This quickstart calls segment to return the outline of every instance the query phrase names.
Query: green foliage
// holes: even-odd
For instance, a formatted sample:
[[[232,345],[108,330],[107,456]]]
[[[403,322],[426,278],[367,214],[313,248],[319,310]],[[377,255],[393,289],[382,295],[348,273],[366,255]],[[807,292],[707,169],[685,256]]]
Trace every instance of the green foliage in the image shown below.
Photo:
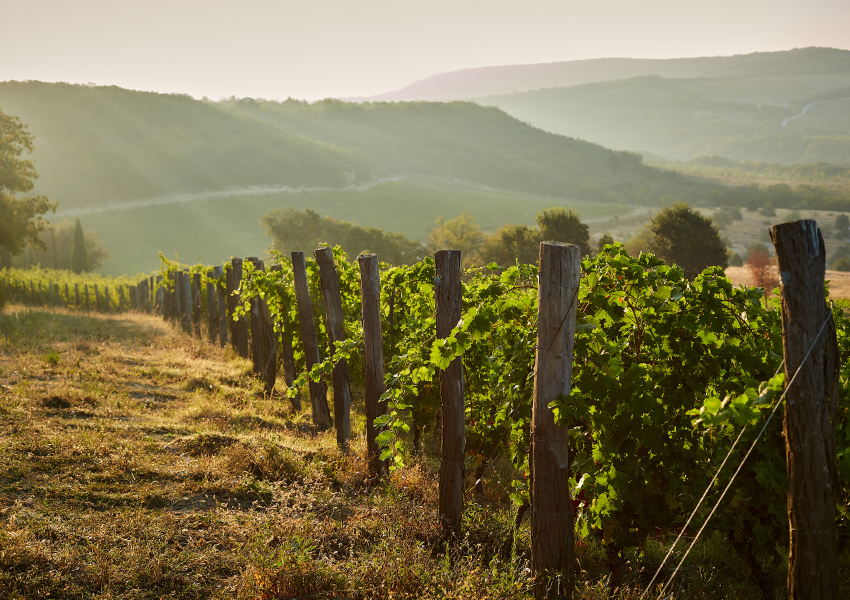
[[[555,207],[539,212],[537,218],[541,241],[555,241],[573,244],[581,247],[585,254],[589,253],[590,246],[588,225],[581,223],[578,215],[574,210]]]
[[[576,211],[571,208],[551,207],[537,213],[537,229],[521,224],[514,225],[509,224],[502,227],[493,234],[486,237],[476,257],[480,263],[495,262],[502,265],[512,264],[516,261],[523,263],[533,263],[538,259],[539,244],[543,241],[557,241],[579,245],[585,253],[590,251],[590,243],[588,226],[582,223]]]
[[[708,266],[717,266],[724,268],[728,265],[725,247],[721,240],[717,227],[712,224],[711,218],[705,217],[685,203],[677,203],[660,211],[653,218],[649,226],[651,235],[649,246],[650,251],[669,263],[681,266],[686,276],[692,278]]]
[[[461,249],[465,264],[469,264],[469,257],[475,255],[484,239],[484,235],[474,216],[467,210],[456,218],[446,221],[441,214],[437,219],[428,237],[430,249],[434,251],[446,249]]]
[[[70,261],[70,267],[73,272],[78,274],[84,272],[89,271],[88,256],[84,234],[80,220],[78,217],[75,222],[73,235],[72,246]]]
[[[845,213],[841,213],[836,217],[835,224],[835,229],[846,229],[850,228],[850,217]]]
[[[137,284],[145,275],[113,277],[90,273],[76,274],[67,269],[52,270],[36,267],[27,269],[19,269],[15,268],[0,270],[0,289],[5,285],[8,301],[13,302],[46,306],[50,304],[49,291],[52,282],[54,291],[54,304],[67,307],[88,310],[97,310],[99,305],[102,310],[117,311],[119,307],[119,291],[123,298],[123,307],[129,308],[129,295],[128,286]],[[110,306],[106,307],[103,303],[106,287],[110,293]],[[76,303],[75,285],[79,286],[80,304]],[[89,300],[86,306],[85,285],[89,290]],[[97,286],[98,299],[95,298],[95,286]]]
[[[733,219],[731,215],[727,212],[723,211],[717,211],[712,215],[712,219],[713,223],[717,225],[720,230],[724,229],[729,226],[733,224]]]
[[[728,266],[738,267],[743,266],[744,263],[742,257],[736,252],[732,249],[730,247],[727,251]]]
[[[607,245],[612,245],[616,242],[613,237],[609,232],[605,232],[605,233],[601,235],[597,243],[597,253],[602,253]]]
[[[762,215],[771,217],[776,216],[776,212],[772,203],[768,202],[761,207],[760,211]]]
[[[48,201],[46,197],[40,195],[17,197],[17,194],[25,194],[31,191],[38,176],[32,161],[19,158],[24,152],[31,153],[33,149],[33,137],[19,118],[0,112],[0,246],[14,256],[20,254],[26,246],[31,245],[40,248],[44,247],[38,235],[47,224],[41,216],[50,211],[55,211],[57,205]]]
[[[836,260],[831,266],[832,269],[838,271],[846,272],[850,271],[850,259],[846,258],[847,257],[843,257]]]
[[[283,254],[287,254],[292,251],[301,251],[310,252],[325,242],[342,247],[347,255],[356,256],[364,252],[375,252],[384,260],[392,264],[409,264],[422,258],[425,253],[423,246],[401,234],[389,232],[373,227],[362,227],[355,224],[327,217],[322,217],[316,212],[310,209],[301,212],[291,207],[272,211],[261,218],[261,223],[266,227],[268,235],[273,236],[273,249]]]

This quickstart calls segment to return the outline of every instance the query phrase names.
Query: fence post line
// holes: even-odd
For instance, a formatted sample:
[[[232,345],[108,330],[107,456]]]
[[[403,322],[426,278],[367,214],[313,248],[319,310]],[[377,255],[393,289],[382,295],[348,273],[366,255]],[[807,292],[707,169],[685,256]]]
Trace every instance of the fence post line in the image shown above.
[[[276,381],[277,371],[277,355],[274,329],[271,316],[266,299],[262,297],[257,297],[258,309],[258,314],[260,321],[261,342],[263,361],[262,366],[263,372],[264,390],[265,394],[270,395],[273,393]],[[264,264],[262,260],[259,261],[259,269],[264,271]]]
[[[134,285],[129,285],[130,311],[137,311],[139,307],[139,299],[138,286]]]
[[[217,311],[219,320],[218,329],[220,347],[225,348],[227,341],[228,330],[227,311],[227,306],[226,289],[225,284],[220,283],[221,276],[224,272],[223,266],[216,266],[214,270],[217,282],[215,286],[218,306]]]
[[[550,403],[570,393],[581,254],[580,246],[556,242],[541,242],[539,254],[538,322],[531,432],[532,436],[530,460],[531,538],[531,558],[535,599],[571,598],[574,584],[574,516],[569,483],[568,430],[557,425]]]
[[[312,302],[310,298],[306,269],[306,261],[303,252],[291,252],[291,258],[300,330],[308,372],[319,360],[319,355],[316,331],[313,317]],[[309,385],[312,407],[312,417],[314,425],[322,429],[327,429],[332,425],[327,400],[325,381],[314,382],[310,380]]]
[[[200,304],[201,294],[202,277],[201,273],[195,273],[191,275],[192,311],[192,320],[194,328],[194,336],[200,339],[201,335],[201,308]]]
[[[366,254],[358,257],[361,280],[361,304],[364,338],[366,434],[367,456],[369,471],[374,476],[381,476],[383,464],[380,458],[380,452],[376,439],[375,419],[385,413],[385,404],[379,400],[385,390],[383,344],[380,304],[380,276],[377,254]]]
[[[839,359],[835,326],[824,297],[825,262],[826,254],[822,235],[815,220],[800,220],[773,226],[769,231],[775,248],[781,279],[780,285],[786,385],[800,368],[793,385],[787,389],[783,428],[785,436],[788,477],[788,514],[790,530],[789,564],[787,585],[789,600],[832,600],[838,598],[837,561],[837,532],[835,520],[835,494],[838,484],[834,430],[838,397]]]
[[[465,426],[464,385],[461,358],[455,358],[446,369],[440,371],[440,388],[442,423],[441,461],[439,475],[439,515],[444,534],[448,538],[457,538],[460,532],[463,504],[463,487],[465,448]],[[435,282],[436,334],[439,339],[448,337],[462,315],[461,250],[440,250],[435,253]]]
[[[281,360],[283,368],[284,380],[287,390],[292,389],[295,378],[295,364],[292,337],[291,333],[282,330],[280,347],[281,353]],[[297,390],[296,395],[290,398],[293,409],[296,413],[300,413],[302,409],[302,405],[300,399],[300,390]],[[279,264],[271,267],[270,271],[281,271],[283,266]]]
[[[235,326],[232,333],[233,344],[236,348],[238,355],[244,358],[249,358],[248,334],[248,325],[247,318],[242,316],[235,322]],[[232,283],[234,291],[239,289],[241,285],[243,260],[235,257],[232,261]],[[239,294],[234,294],[234,310],[241,302],[241,298]]]
[[[250,298],[249,305],[251,340],[251,349],[253,374],[258,377],[263,378],[264,369],[263,340],[262,321],[260,315],[259,300],[257,296]],[[255,271],[260,271],[264,269],[263,262],[256,257],[249,257],[244,260],[251,262]]]

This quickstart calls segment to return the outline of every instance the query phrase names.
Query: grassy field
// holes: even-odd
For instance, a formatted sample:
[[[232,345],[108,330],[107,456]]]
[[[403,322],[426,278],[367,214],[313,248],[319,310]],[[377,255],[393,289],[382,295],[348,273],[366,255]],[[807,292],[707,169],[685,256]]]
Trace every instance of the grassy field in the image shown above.
[[[474,497],[469,479],[461,544],[448,552],[440,540],[436,510],[437,478],[434,437],[426,439],[426,455],[383,481],[368,481],[364,467],[362,392],[354,390],[353,453],[343,456],[334,447],[334,433],[313,431],[306,414],[294,414],[284,399],[263,397],[260,386],[250,376],[250,364],[178,332],[156,318],[142,315],[88,316],[61,311],[45,312],[10,306],[0,313],[0,597],[127,598],[529,598],[529,532],[527,520],[514,534],[512,505],[501,482],[509,467],[497,465],[485,478],[485,497]],[[677,599],[715,598],[756,599],[762,594],[747,582],[724,539],[701,541],[683,568],[674,591]],[[593,538],[577,543],[578,599],[608,599],[604,548]],[[645,554],[630,553],[626,584],[618,598],[636,599],[660,563],[668,539],[651,539]],[[842,561],[843,592],[848,590],[846,555]],[[780,590],[784,572],[769,573]]]
[[[333,189],[214,199],[150,206],[87,214],[81,217],[84,227],[97,233],[113,256],[105,261],[103,272],[111,274],[146,272],[159,267],[157,253],[161,251],[170,258],[178,257],[181,262],[214,264],[228,260],[233,256],[264,256],[271,242],[259,222],[262,215],[273,209],[292,206],[301,210],[309,208],[334,218],[405,234],[412,239],[425,240],[436,219],[441,215],[450,220],[468,209],[484,229],[493,230],[507,223],[535,223],[537,211],[553,206],[570,206],[576,209],[584,220],[603,219],[629,214],[635,208],[622,205],[572,200],[506,192],[457,181],[418,177],[386,182],[367,188]]]

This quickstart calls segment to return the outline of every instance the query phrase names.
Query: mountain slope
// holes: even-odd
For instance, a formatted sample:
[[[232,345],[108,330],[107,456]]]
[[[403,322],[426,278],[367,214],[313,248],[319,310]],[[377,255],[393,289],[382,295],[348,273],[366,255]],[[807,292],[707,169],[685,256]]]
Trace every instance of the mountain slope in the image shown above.
[[[828,48],[803,48],[780,52],[758,53],[721,57],[656,59],[605,58],[537,64],[483,67],[438,74],[415,82],[399,90],[365,98],[351,99],[361,101],[394,101],[467,99],[547,88],[571,86],[651,75],[667,78],[744,78],[755,77],[778,79],[792,78],[794,82],[789,85],[778,82],[772,98],[781,102],[813,94],[838,86],[837,79],[850,85],[850,51]]]
[[[517,118],[554,133],[582,138],[616,149],[652,153],[679,160],[688,160],[700,155],[718,155],[737,160],[787,164],[824,162],[850,163],[850,103],[842,99],[850,97],[850,87],[795,100],[787,106],[728,99],[737,95],[769,99],[776,88],[776,82],[755,78],[725,79],[665,79],[653,76],[563,88],[548,89],[478,99],[482,104],[496,106]],[[814,102],[819,102],[801,115],[801,111]]]
[[[0,111],[19,117],[35,136],[35,150],[32,156],[40,175],[36,190],[60,202],[60,209],[94,206],[161,195],[253,185],[302,185],[342,187],[350,181],[352,172],[359,178],[369,178],[368,166],[360,157],[220,110],[213,105],[184,96],[131,91],[118,88],[32,82],[4,82],[0,84]]]

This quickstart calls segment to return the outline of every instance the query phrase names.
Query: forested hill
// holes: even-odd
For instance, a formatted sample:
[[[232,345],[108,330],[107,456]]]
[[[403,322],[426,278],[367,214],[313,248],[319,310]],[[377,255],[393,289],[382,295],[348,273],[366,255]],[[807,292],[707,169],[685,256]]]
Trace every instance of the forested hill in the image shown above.
[[[136,92],[113,87],[88,87],[83,85],[0,82],[0,110],[20,117],[36,137],[34,159],[41,178],[36,189],[60,203],[60,211],[174,194],[223,190],[249,186],[340,187],[388,178],[418,175],[471,182],[499,189],[567,199],[657,205],[683,200],[698,204],[762,205],[766,193],[745,187],[731,188],[644,165],[637,154],[609,150],[599,145],[543,131],[515,119],[499,109],[466,102],[440,103],[349,103],[333,100],[319,102],[238,100],[220,102],[198,101],[186,96]],[[778,206],[800,203],[793,193]]]
[[[402,175],[426,175],[460,179],[499,188],[547,196],[630,203],[657,204],[662,197],[706,201],[720,187],[645,166],[638,154],[608,150],[599,145],[543,131],[521,122],[498,109],[465,102],[439,103],[422,102],[400,103],[350,103],[334,100],[312,103],[290,100],[283,102],[243,99],[222,103],[227,110],[275,125],[287,130],[346,149],[358,149],[368,158],[373,174],[383,177]]]
[[[343,187],[353,179],[366,180],[370,177],[367,163],[356,153],[343,151],[219,109],[216,105],[183,96],[132,91],[119,88],[35,82],[1,82],[0,87],[0,111],[19,117],[35,137],[35,150],[31,156],[40,175],[36,190],[60,202],[60,210],[175,194],[258,185],[320,186]]]

